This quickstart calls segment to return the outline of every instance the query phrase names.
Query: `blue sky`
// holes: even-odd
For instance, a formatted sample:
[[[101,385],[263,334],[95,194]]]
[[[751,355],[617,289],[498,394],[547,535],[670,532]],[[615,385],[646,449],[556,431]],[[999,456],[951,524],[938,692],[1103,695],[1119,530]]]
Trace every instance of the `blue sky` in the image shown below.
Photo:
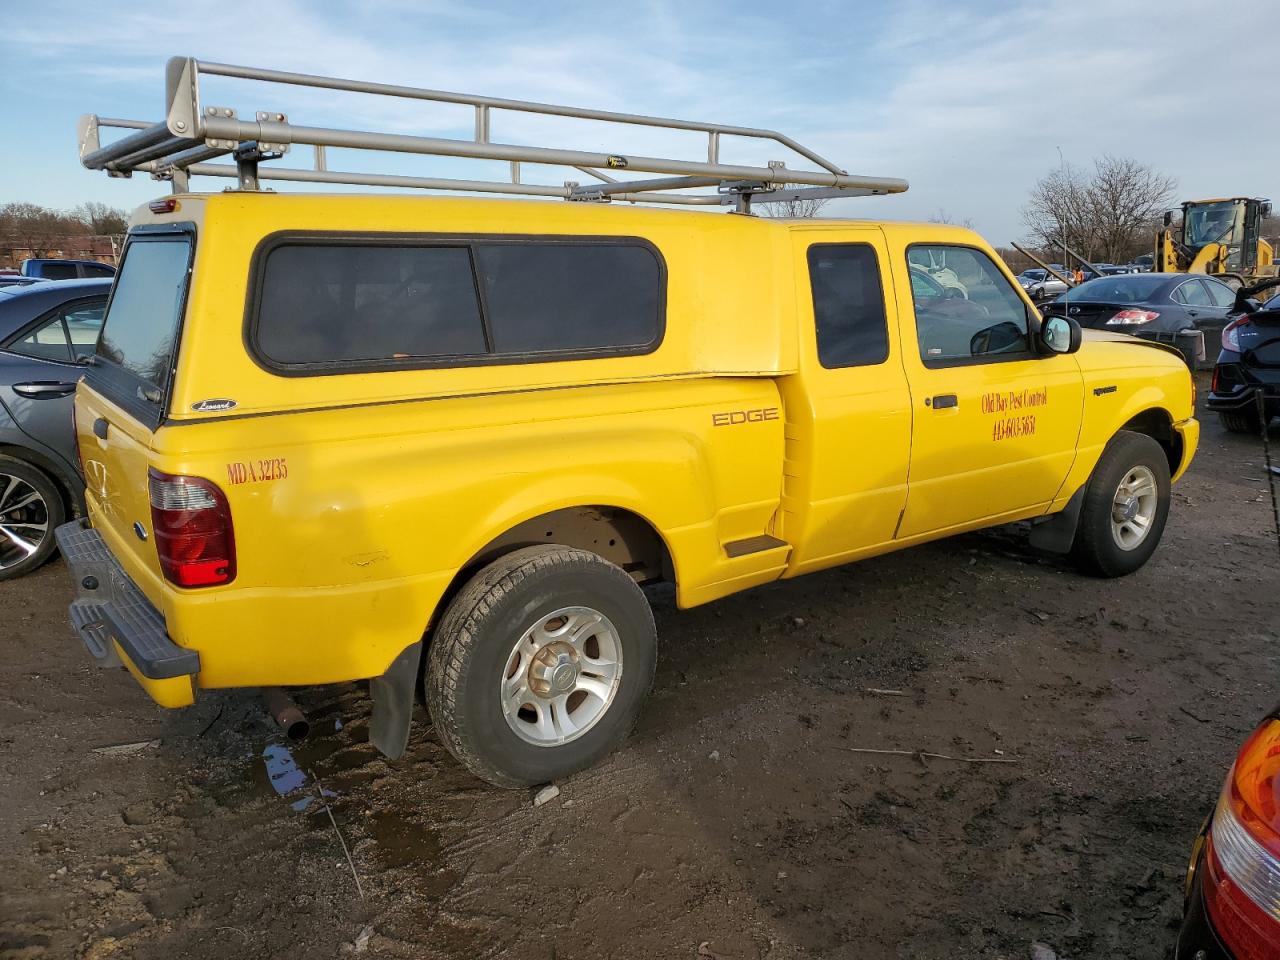
[[[1273,159],[1280,151],[1280,128],[1259,124],[1233,130],[1235,108],[1266,74],[1238,50],[1243,34],[1230,24],[1272,22],[1274,6],[1265,0],[1237,2],[1207,18],[1203,2],[1125,3],[1079,0],[1069,2],[756,2],[507,3],[376,0],[336,2],[218,0],[209,10],[46,0],[38,8],[3,0],[5,26],[0,35],[0,201],[25,200],[64,208],[92,199],[129,208],[167,190],[149,179],[113,180],[78,166],[74,128],[79,113],[161,120],[164,61],[172,55],[453,90],[780,129],[855,173],[904,177],[912,183],[905,196],[837,201],[828,215],[925,220],[943,210],[1001,244],[1024,234],[1019,211],[1036,179],[1065,160],[1084,167],[1103,153],[1134,157],[1179,180],[1178,197],[1280,194]],[[286,111],[294,122],[470,137],[473,120],[467,108],[373,103],[356,97],[212,80],[201,89],[205,104]],[[492,140],[701,158],[703,141],[648,131],[583,129],[558,119],[507,116],[493,117]],[[436,158],[331,158],[330,165],[444,176],[500,176],[505,167],[475,168]],[[802,161],[740,141],[723,148],[727,162]],[[571,175],[552,169],[543,181],[557,184]],[[222,189],[224,182],[203,180],[199,189]]]

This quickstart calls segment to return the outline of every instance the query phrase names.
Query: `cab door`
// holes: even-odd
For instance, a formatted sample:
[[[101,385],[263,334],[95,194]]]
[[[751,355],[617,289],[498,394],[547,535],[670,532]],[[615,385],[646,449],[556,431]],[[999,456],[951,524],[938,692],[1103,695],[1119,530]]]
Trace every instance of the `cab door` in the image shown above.
[[[914,417],[907,502],[897,536],[902,539],[1000,520],[1048,506],[1058,492],[1074,461],[1083,407],[1083,377],[1073,355],[1040,356],[1035,352],[1032,336],[1039,321],[1006,274],[980,248],[944,243],[912,245],[897,251],[893,263],[903,326],[903,349]]]
[[[782,533],[793,546],[788,576],[834,565],[891,542],[906,501],[912,413],[897,324],[893,322],[893,285],[884,233],[877,227],[842,227],[838,229],[797,230],[793,235],[799,345],[799,373],[780,381],[786,413],[786,448]]]

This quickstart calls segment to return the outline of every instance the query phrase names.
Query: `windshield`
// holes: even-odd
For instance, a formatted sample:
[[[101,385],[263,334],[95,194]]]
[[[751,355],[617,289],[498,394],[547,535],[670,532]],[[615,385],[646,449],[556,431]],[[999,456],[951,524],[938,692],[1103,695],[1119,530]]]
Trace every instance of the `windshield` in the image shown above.
[[[172,235],[161,238],[134,239],[129,243],[108,309],[96,355],[117,365],[156,389],[141,391],[146,399],[158,402],[169,381],[175,335],[186,286],[191,243],[186,235]]]
[[[1229,243],[1237,226],[1242,224],[1243,205],[1226,201],[1188,206],[1184,215],[1184,242],[1189,246],[1198,248],[1210,243]]]
[[[1130,275],[1104,276],[1086,282],[1068,291],[1064,298],[1069,302],[1133,303],[1147,302],[1155,293],[1157,288],[1168,281],[1168,277],[1148,274],[1128,274]]]

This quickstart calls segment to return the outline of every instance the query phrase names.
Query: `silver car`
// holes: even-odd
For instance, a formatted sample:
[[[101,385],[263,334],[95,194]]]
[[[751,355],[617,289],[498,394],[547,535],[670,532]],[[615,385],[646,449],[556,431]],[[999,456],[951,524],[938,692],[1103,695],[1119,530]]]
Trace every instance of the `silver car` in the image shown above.
[[[47,560],[54,550],[53,528],[83,507],[83,488],[72,425],[72,403],[84,359],[94,354],[112,281],[108,279],[83,279],[0,288],[0,581],[29,573]]]

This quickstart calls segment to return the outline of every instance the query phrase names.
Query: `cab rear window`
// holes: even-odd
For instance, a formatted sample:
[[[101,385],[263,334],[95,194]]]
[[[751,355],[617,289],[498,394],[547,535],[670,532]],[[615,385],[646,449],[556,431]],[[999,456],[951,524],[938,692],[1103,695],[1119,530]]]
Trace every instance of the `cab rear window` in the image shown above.
[[[312,237],[281,238],[259,255],[250,318],[250,343],[259,361],[280,373],[323,373],[366,368],[442,366],[645,353],[655,348],[662,338],[665,277],[661,259],[646,242],[627,240],[518,241],[501,239],[405,240],[378,236],[353,241]]]
[[[114,364],[143,382],[137,394],[149,402],[158,404],[169,384],[173,363],[174,344],[186,289],[192,241],[186,234],[130,240],[108,307],[97,349],[97,356]]]

